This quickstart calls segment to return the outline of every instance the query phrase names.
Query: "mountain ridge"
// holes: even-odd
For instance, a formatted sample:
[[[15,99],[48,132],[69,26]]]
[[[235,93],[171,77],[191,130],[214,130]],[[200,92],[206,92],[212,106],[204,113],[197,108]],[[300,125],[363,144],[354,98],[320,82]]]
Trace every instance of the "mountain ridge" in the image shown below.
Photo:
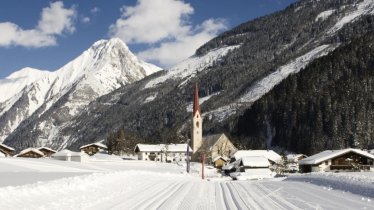
[[[77,100],[76,106],[70,111],[70,115],[74,115],[91,101],[102,95],[106,94],[126,84],[133,82],[153,73],[160,70],[160,68],[139,60],[136,56],[132,54],[125,43],[116,37],[110,40],[100,40],[96,42],[79,56],[54,72],[42,71],[30,68],[26,68],[12,74],[5,79],[0,81],[0,91],[5,93],[8,89],[8,99],[0,104],[0,126],[2,129],[0,140],[4,140],[22,121],[27,119],[37,111],[39,116],[52,107],[61,97],[70,92],[70,100]],[[19,100],[21,100],[21,95],[23,103],[18,103],[16,107],[14,104]],[[8,81],[16,78],[17,80],[13,84]],[[18,88],[9,89],[10,84]],[[87,92],[87,94],[82,94],[79,92]],[[74,88],[75,92],[70,91]],[[10,97],[14,94],[14,98]]]

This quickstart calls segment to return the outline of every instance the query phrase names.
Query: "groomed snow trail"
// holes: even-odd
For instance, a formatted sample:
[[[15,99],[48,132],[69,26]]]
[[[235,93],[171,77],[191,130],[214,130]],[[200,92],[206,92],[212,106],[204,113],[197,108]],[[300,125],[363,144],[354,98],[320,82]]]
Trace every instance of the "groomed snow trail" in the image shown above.
[[[320,186],[305,182],[292,181],[208,181],[184,174],[157,172],[133,170],[102,173],[102,172],[92,174],[14,187],[6,187],[0,188],[0,209],[130,209],[168,209],[239,209],[338,209],[374,209],[374,202],[367,198],[327,187]]]

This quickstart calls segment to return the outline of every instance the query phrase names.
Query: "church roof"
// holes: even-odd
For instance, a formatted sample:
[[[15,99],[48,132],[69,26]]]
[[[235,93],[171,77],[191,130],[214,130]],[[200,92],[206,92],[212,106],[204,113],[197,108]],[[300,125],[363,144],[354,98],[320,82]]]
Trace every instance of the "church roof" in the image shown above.
[[[198,89],[198,85],[196,81],[195,86],[194,96],[193,107],[193,117],[197,111],[198,113],[199,111],[200,116],[201,114],[201,113],[199,105],[199,100]]]
[[[221,136],[226,135],[222,133],[220,134],[209,135],[204,137],[204,141],[208,148],[210,148],[216,144],[217,142],[221,137]]]

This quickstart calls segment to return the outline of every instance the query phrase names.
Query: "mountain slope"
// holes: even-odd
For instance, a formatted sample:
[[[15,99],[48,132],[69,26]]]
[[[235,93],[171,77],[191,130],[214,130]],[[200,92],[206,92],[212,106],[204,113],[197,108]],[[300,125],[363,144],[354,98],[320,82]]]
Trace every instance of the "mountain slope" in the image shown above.
[[[374,35],[370,34],[353,41],[349,44],[338,49],[324,58],[320,58],[313,62],[300,73],[292,76],[284,81],[263,97],[254,103],[252,107],[239,117],[236,134],[246,144],[251,147],[268,143],[268,146],[278,146],[291,151],[301,152],[309,155],[327,149],[336,149],[349,147],[368,148],[374,146],[374,56]]]
[[[39,139],[48,140],[50,133],[58,126],[68,121],[82,110],[89,102],[122,86],[138,80],[159,70],[159,68],[139,60],[130,52],[128,48],[121,40],[115,38],[108,41],[102,40],[95,43],[81,55],[58,70],[54,72],[40,71],[33,69],[24,69],[11,75],[5,79],[0,81],[0,92],[8,93],[2,96],[0,122],[0,140],[4,139],[10,134],[24,121],[26,123],[31,122],[43,115],[45,112],[54,113],[49,119],[34,125],[40,127],[44,134],[38,137]]]
[[[199,48],[195,55],[169,70],[157,73],[105,95],[92,102],[86,107],[87,111],[81,113],[76,116],[60,130],[54,141],[73,149],[79,148],[80,145],[99,140],[105,139],[109,133],[122,128],[127,132],[138,136],[139,140],[151,143],[184,141],[190,137],[190,125],[193,84],[197,80],[199,84],[204,122],[204,134],[220,132],[229,132],[241,148],[247,145],[248,136],[235,135],[238,125],[238,119],[254,102],[262,97],[275,86],[293,74],[297,74],[312,61],[322,57],[363,34],[373,32],[374,26],[373,10],[374,6],[374,0],[357,1],[353,0],[327,0],[323,1],[305,0],[293,4],[284,10],[243,24],[226,32]],[[5,140],[12,146],[17,147],[23,144],[23,139],[30,139],[27,145],[37,142],[35,133],[43,131],[30,124],[24,126]],[[266,143],[260,141],[250,146],[263,147]]]

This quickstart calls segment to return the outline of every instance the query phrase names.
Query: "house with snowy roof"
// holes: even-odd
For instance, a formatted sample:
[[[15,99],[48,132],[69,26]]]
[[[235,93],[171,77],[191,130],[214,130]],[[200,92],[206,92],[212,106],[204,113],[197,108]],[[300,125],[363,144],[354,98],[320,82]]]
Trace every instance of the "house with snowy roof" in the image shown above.
[[[64,149],[50,156],[53,158],[53,159],[65,161],[85,162],[89,161],[89,157],[86,153],[82,152],[74,152],[67,149]]]
[[[235,152],[230,161],[231,162],[238,160],[244,157],[257,156],[262,156],[268,159],[271,165],[280,164],[282,161],[282,157],[277,153],[272,150],[237,150],[239,151]]]
[[[52,154],[56,153],[56,151],[50,148],[46,147],[41,147],[37,149],[39,150],[39,151],[43,153],[45,157],[51,157]]]
[[[240,160],[235,161],[231,170],[226,170],[226,172],[229,171],[229,175],[235,180],[249,180],[256,179],[273,178],[276,174],[270,170],[270,165],[271,165],[269,161],[266,157],[262,156],[245,156],[238,159]],[[230,169],[229,165],[227,165],[225,169]]]
[[[44,153],[40,151],[36,148],[29,148],[22,150],[22,151],[15,156],[15,157],[32,158],[39,158],[44,157]]]
[[[137,144],[134,150],[137,154],[138,156],[138,160],[152,161],[169,162],[173,162],[186,161],[188,156],[190,156],[192,152],[192,150],[190,146],[186,144]],[[187,155],[187,147],[191,153]]]
[[[105,145],[101,142],[95,142],[97,143],[93,143],[81,146],[80,149],[81,152],[85,152],[87,154],[91,156],[101,151],[107,150],[108,149],[106,145]]]
[[[15,150],[15,149],[4,144],[1,144],[0,142],[0,158],[1,156],[3,157],[7,157],[12,156]]]
[[[362,150],[358,149],[346,148],[348,149],[334,150],[327,150],[311,156],[303,159],[299,161],[299,166],[301,171],[305,173],[308,172],[333,171],[338,171],[342,170],[347,171],[368,171],[373,169],[374,165],[374,155]]]

